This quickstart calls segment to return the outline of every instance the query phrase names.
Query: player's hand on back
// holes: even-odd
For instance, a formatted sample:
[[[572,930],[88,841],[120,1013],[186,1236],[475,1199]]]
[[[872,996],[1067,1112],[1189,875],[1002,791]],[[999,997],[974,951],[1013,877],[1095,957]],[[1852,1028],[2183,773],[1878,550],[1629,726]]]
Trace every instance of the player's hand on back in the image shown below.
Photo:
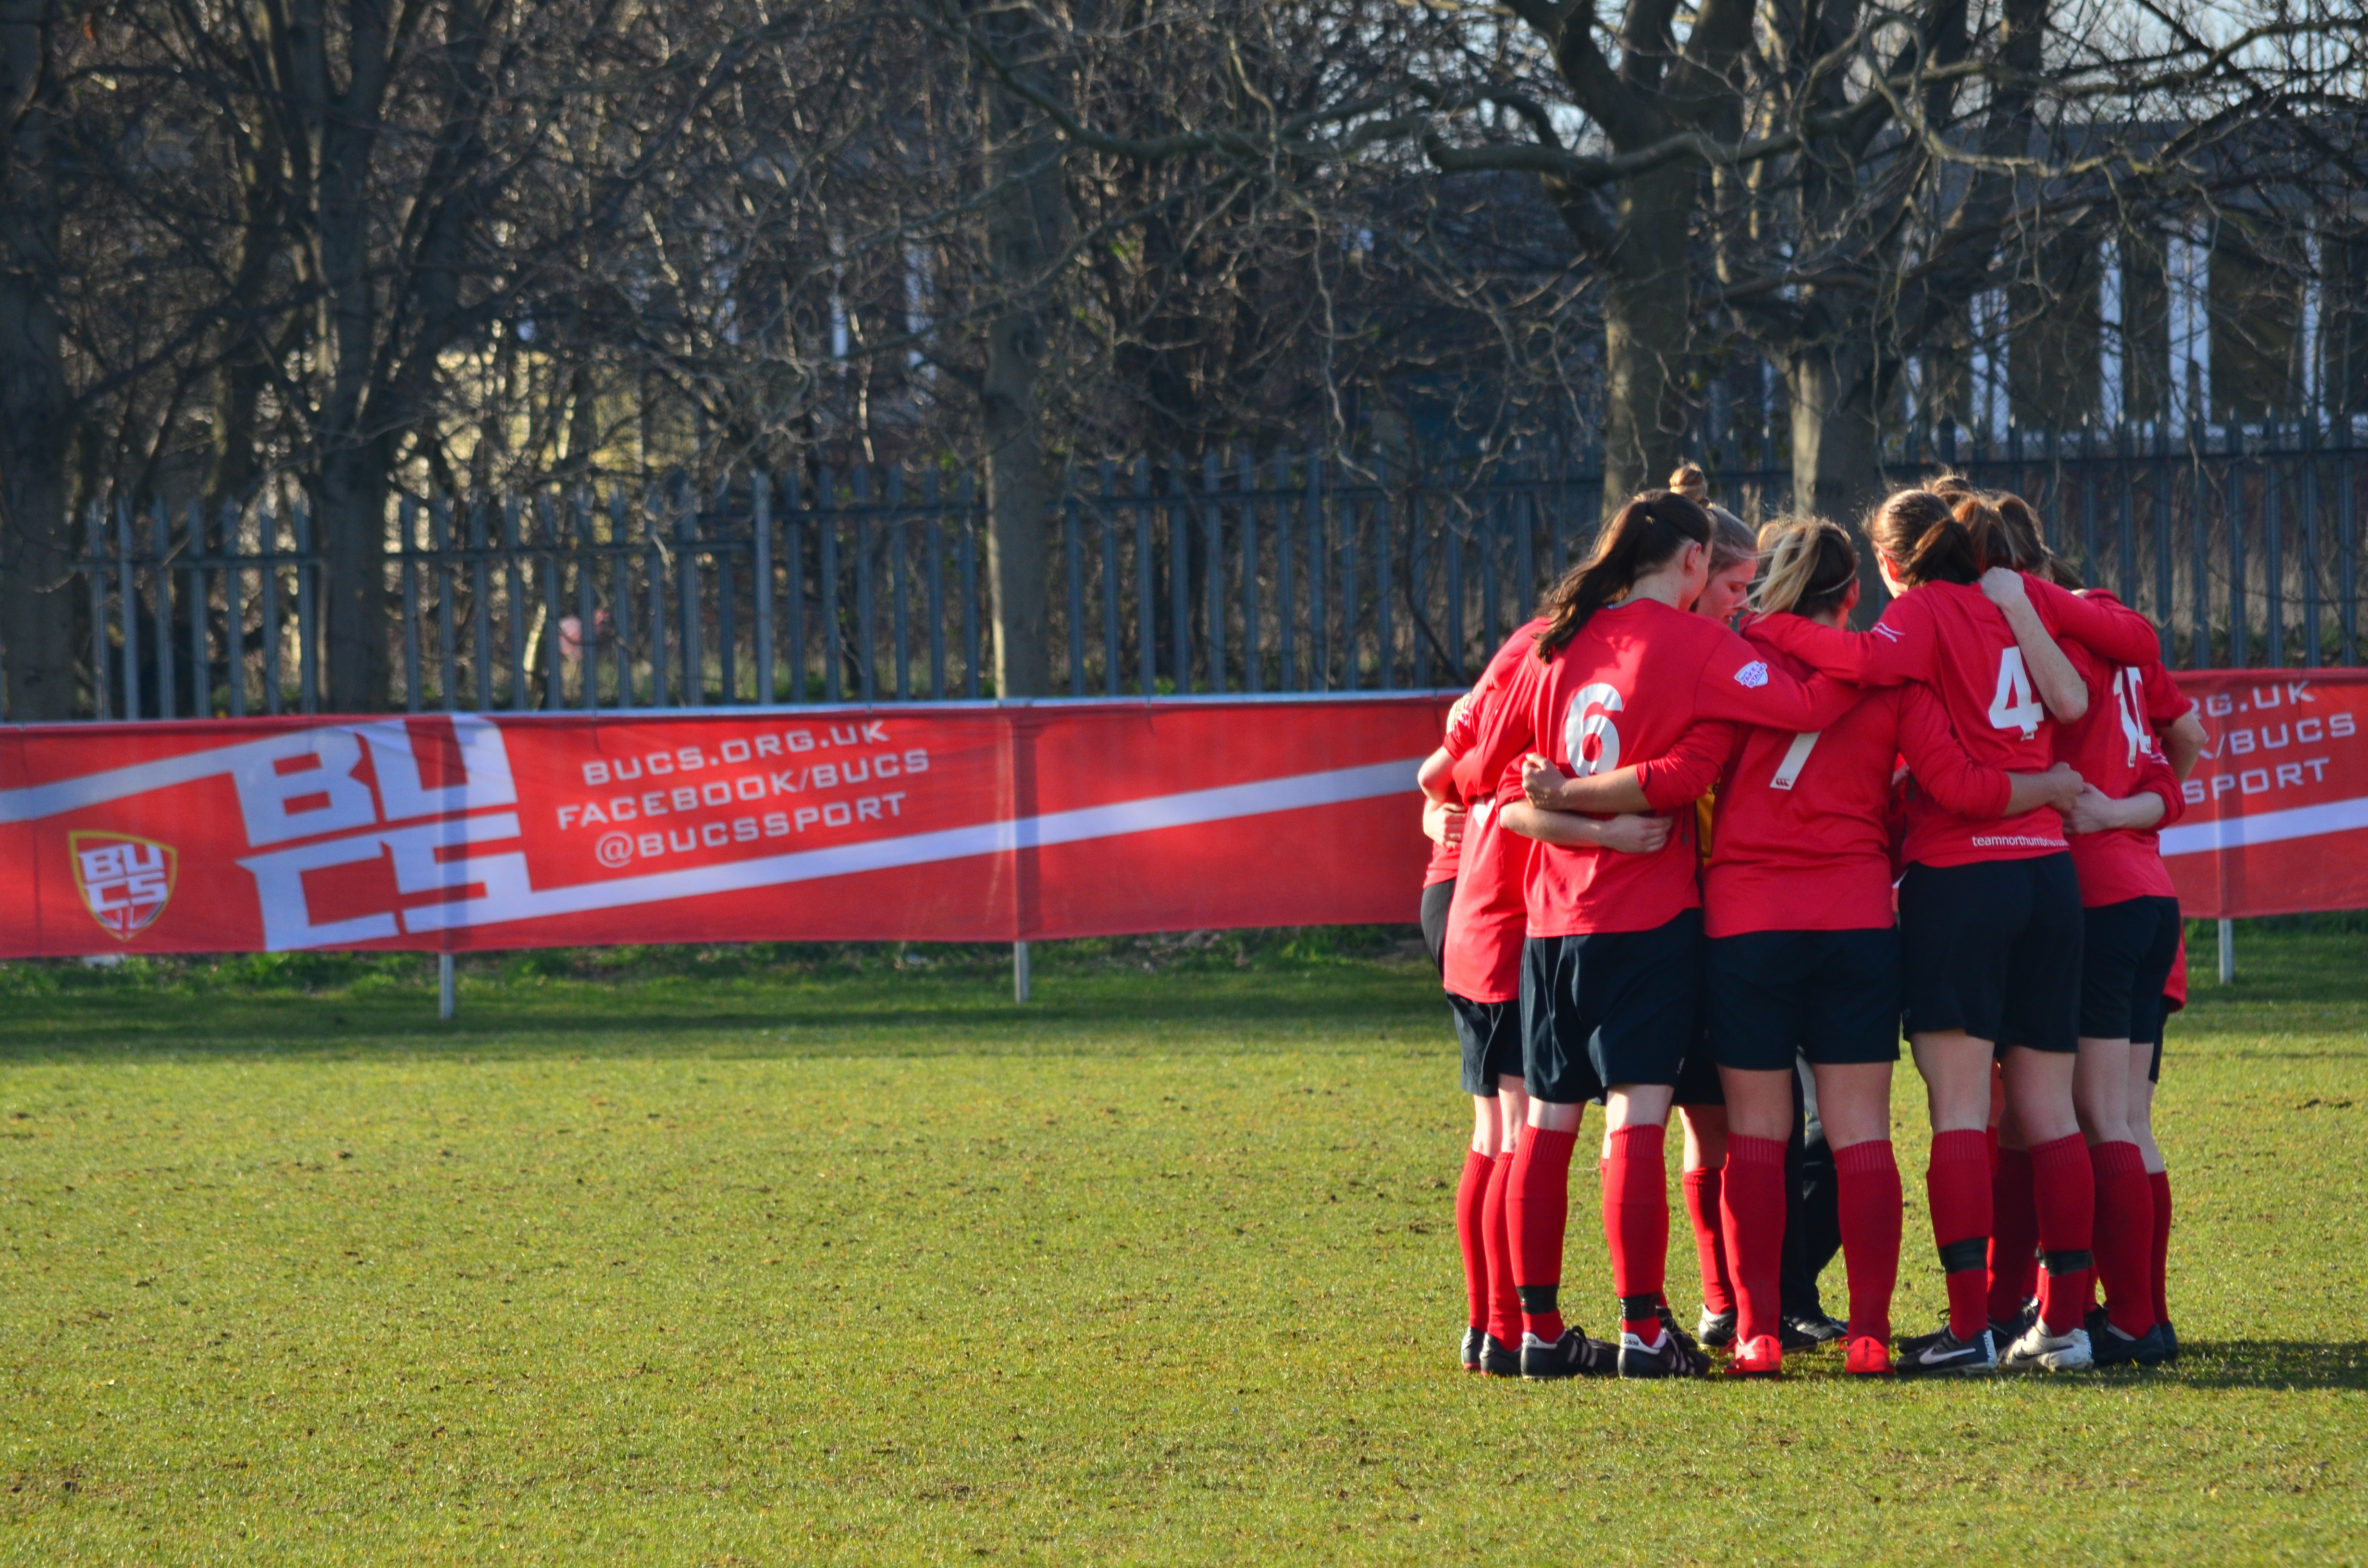
[[[2026,585],[2021,574],[2009,568],[1993,566],[1985,571],[1979,581],[1980,589],[1990,601],[2002,607],[2027,600]]]
[[[2066,832],[2077,835],[2108,831],[2122,825],[2120,803],[2092,785],[2083,784],[2066,815]]]
[[[1634,854],[1656,854],[1668,844],[1672,828],[1671,821],[1662,816],[1622,813],[1600,824],[1601,846],[1617,852]]]
[[[2076,811],[2085,795],[2097,795],[2100,800],[2105,799],[2101,794],[2087,785],[2068,764],[2058,762],[2043,776],[2053,785],[2055,792],[2047,803],[2069,816]],[[2089,831],[2074,824],[2071,832]]]
[[[1424,808],[1423,824],[1425,833],[1432,841],[1444,846],[1459,846],[1467,818],[1464,808],[1441,801],[1429,801]]]
[[[1559,809],[1560,790],[1567,777],[1554,764],[1542,755],[1532,752],[1524,756],[1522,776],[1524,793],[1531,803],[1543,809]]]

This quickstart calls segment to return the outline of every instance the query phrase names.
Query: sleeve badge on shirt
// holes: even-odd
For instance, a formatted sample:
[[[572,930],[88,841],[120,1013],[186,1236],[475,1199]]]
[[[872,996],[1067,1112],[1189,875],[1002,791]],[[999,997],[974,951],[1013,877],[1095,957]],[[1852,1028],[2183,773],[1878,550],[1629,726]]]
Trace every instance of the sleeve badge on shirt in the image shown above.
[[[1756,660],[1747,664],[1736,670],[1734,676],[1737,683],[1748,688],[1756,688],[1765,686],[1769,679],[1769,669],[1765,662]]]

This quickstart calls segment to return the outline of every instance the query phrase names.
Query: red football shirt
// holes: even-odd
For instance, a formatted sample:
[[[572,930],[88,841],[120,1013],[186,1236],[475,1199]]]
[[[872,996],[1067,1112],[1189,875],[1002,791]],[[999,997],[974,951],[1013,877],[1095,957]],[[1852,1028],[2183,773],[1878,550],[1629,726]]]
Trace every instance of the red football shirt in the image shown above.
[[[2004,773],[2045,771],[2054,762],[2053,723],[2036,695],[2005,616],[1974,585],[1935,582],[1896,598],[1873,631],[1847,633],[1795,617],[1767,617],[1753,623],[1754,632],[1821,669],[1879,686],[1914,679],[1937,697],[1951,733],[1972,763]],[[1909,793],[1907,858],[1937,867],[2041,856],[2066,849],[2060,815],[2047,807],[2005,821],[1973,819],[1948,809],[1927,790]],[[2159,642],[2148,622],[2116,605],[2103,605],[2027,578],[2040,620],[2059,642],[2078,641],[2112,657],[2159,656]]]
[[[1534,749],[1574,776],[1590,776],[1636,762],[1645,798],[1656,812],[1687,805],[1711,785],[1734,744],[1727,724],[1738,722],[1800,730],[1822,730],[1857,700],[1852,687],[1823,678],[1805,687],[1721,624],[1646,597],[1600,610],[1547,664],[1527,657],[1474,750],[1474,777],[1499,779],[1499,799],[1520,799],[1519,761]],[[1651,929],[1700,904],[1693,812],[1678,812],[1668,845],[1651,856],[1537,844],[1530,855],[1526,935],[1539,937]]]
[[[1478,1002],[1508,1002],[1519,998],[1521,958],[1526,930],[1526,881],[1532,840],[1502,828],[1495,790],[1498,779],[1480,774],[1474,752],[1497,707],[1518,682],[1522,663],[1533,664],[1534,637],[1548,623],[1539,619],[1520,627],[1493,658],[1465,705],[1452,719],[1441,744],[1457,762],[1453,786],[1471,804],[1463,838],[1463,863],[1449,914],[1444,955],[1444,989],[1453,994]]]
[[[1716,790],[1711,854],[1704,880],[1705,930],[1713,938],[1757,931],[1881,928],[1894,924],[1888,825],[1892,767],[1897,750],[1897,691],[1869,691],[1842,717],[1818,733],[1755,727],[1745,729]],[[1770,652],[1769,663],[1800,676],[1806,668],[1785,654]]]
[[[1426,866],[1422,885],[1425,890],[1443,882],[1456,880],[1459,875],[1463,849],[1460,839],[1452,844],[1432,840],[1429,858]],[[1452,733],[1457,722],[1466,716],[1474,707],[1474,693],[1468,693],[1451,708],[1448,732]],[[1454,803],[1469,807],[1470,796],[1458,794],[1452,775],[1448,783],[1449,798]]]
[[[1461,854],[1461,845],[1432,841],[1430,857],[1426,866],[1422,885],[1426,890],[1440,883],[1459,879]]]
[[[1974,763],[1957,747],[1933,707],[1921,725],[1903,725],[1907,688],[1868,690],[1843,717],[1822,732],[1800,733],[1758,728],[1747,730],[1717,791],[1716,824],[1704,892],[1706,931],[1714,937],[1753,931],[1886,928],[1893,924],[1895,762],[1905,750],[1929,794],[1962,813],[1995,815],[2004,808],[2011,786],[2004,772]],[[1806,665],[1770,649],[1770,663],[1804,676]]]
[[[1962,635],[1966,617],[1960,606],[1967,598],[1988,605],[1977,585],[1936,583],[1915,588],[1893,599],[1872,630],[1850,633],[1792,615],[1755,617],[1746,626],[1763,641],[1805,660],[1817,670],[1865,686],[1888,686],[1914,679],[1939,686],[1952,654],[1952,642]],[[2026,591],[2044,625],[2059,643],[2075,641],[2114,663],[2141,665],[2160,659],[2159,640],[2150,623],[2113,600],[2084,597],[2025,574]],[[2005,628],[2003,613],[1988,607],[1999,628]],[[1979,695],[1986,700],[1992,693],[1986,685]]]
[[[2055,756],[2106,795],[2118,801],[2149,789],[2165,799],[2166,813],[2154,828],[2068,835],[2084,906],[2096,907],[2140,897],[2177,895],[2159,853],[2157,833],[2182,815],[2184,799],[2157,738],[2159,731],[2177,722],[2191,706],[2158,657],[2146,665],[2112,665],[2076,643],[2066,643],[2065,652],[2089,688],[2089,710],[2078,724],[2057,727]],[[2099,592],[2089,597],[2113,604],[2112,596]]]

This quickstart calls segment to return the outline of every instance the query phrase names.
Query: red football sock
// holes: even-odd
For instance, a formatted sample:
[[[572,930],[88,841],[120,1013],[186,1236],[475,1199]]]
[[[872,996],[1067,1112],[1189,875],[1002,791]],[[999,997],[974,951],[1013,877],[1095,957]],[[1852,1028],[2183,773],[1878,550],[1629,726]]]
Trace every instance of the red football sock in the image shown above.
[[[2060,1335],[2081,1326],[2090,1287],[2095,1187],[2089,1153],[2083,1137],[2076,1133],[2031,1148],[2034,1201],[2046,1270],[2042,1291],[2042,1318],[2050,1335]]]
[[[1891,1142],[1873,1140],[1837,1151],[1838,1205],[1850,1300],[1850,1333],[1872,1336],[1887,1344],[1890,1336],[1889,1311],[1896,1287],[1902,1236],[1903,1212],[1902,1185]]]
[[[1457,1190],[1455,1208],[1456,1228],[1463,1264],[1470,1326],[1485,1331],[1488,1319],[1489,1293],[1484,1235],[1483,1209],[1487,1183],[1495,1163],[1492,1157],[1469,1149]]]
[[[1508,1348],[1518,1349],[1520,1344],[1521,1318],[1514,1275],[1513,1233],[1508,1221],[1507,1195],[1515,1157],[1509,1152],[1494,1158],[1481,1213],[1489,1294],[1487,1331]]]
[[[1668,1212],[1663,1150],[1664,1128],[1656,1125],[1632,1125],[1611,1131],[1604,1169],[1602,1215],[1616,1292],[1622,1300],[1622,1332],[1636,1335],[1648,1345],[1657,1343],[1661,1332],[1656,1309],[1664,1284],[1668,1238]]]
[[[1704,1308],[1714,1313],[1735,1311],[1736,1303],[1731,1286],[1729,1255],[1724,1240],[1722,1214],[1723,1167],[1706,1166],[1685,1171],[1682,1183],[1686,1204],[1696,1239]]]
[[[1513,1270],[1521,1306],[1523,1330],[1549,1343],[1559,1342],[1565,1328],[1558,1306],[1569,1166],[1577,1132],[1529,1127],[1522,1131],[1506,1191],[1507,1223],[1513,1239]]]
[[[2114,1327],[2135,1338],[2153,1326],[2153,1287],[2148,1276],[2153,1235],[2152,1197],[2140,1149],[2133,1141],[2096,1144],[2089,1150],[2094,1187],[2094,1253],[2108,1314]]]
[[[2037,1268],[2038,1234],[2031,1158],[2027,1151],[2001,1146],[1994,1165],[1992,1237],[1989,1248],[1987,1316],[1994,1322],[2012,1321],[2033,1291]]]
[[[2167,1263],[2172,1215],[2171,1194],[2167,1171],[2149,1173],[2153,1219],[2151,1277],[2154,1315],[2157,1322],[2170,1322],[2167,1295]]]
[[[1987,1297],[1987,1252],[1992,1220],[1991,1186],[1986,1132],[1982,1129],[1939,1131],[1932,1138],[1927,1175],[1928,1201],[1934,1235],[1947,1282],[1951,1331],[1961,1340],[1971,1341],[1986,1330]]]
[[[1785,1141],[1730,1134],[1722,1202],[1725,1248],[1732,1270],[1738,1313],[1736,1341],[1738,1347],[1761,1335],[1777,1336],[1782,1326],[1780,1281],[1785,1225]]]

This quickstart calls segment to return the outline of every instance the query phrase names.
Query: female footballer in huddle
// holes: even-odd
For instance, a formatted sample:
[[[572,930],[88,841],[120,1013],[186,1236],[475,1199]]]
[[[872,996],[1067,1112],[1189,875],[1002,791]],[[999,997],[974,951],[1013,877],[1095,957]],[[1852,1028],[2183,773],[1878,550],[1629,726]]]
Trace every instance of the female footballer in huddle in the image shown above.
[[[2088,1362],[2083,1324],[2093,1233],[2094,1176],[2073,1102],[2083,930],[2078,885],[2059,813],[2051,809],[1967,816],[1911,790],[1898,912],[1907,975],[1906,1025],[1927,1087],[1934,1134],[1927,1183],[1937,1244],[1949,1281],[1950,1323],[1937,1335],[1903,1344],[1902,1371],[1980,1370],[1998,1364],[2061,1369]],[[1989,563],[2011,559],[1997,510],[1976,498],[1949,506],[1927,492],[1902,492],[1883,506],[1871,526],[1884,579],[1899,596],[1872,633],[1854,634],[1771,616],[1754,629],[1814,666],[1877,685],[1913,680],[1903,699],[1909,709],[1931,708],[1975,760],[2009,772],[2043,772],[2054,763],[2053,719],[2076,722],[2086,714],[2089,691],[2051,636],[2060,630],[2112,658],[2135,661],[2159,651],[2151,628],[2133,613],[2088,601]],[[1991,1060],[2001,1052],[2008,1108],[2031,1156],[2037,1228],[2048,1274],[2040,1321],[2001,1351],[1990,1329],[1988,1246],[1994,1211],[1988,1141]]]
[[[1509,1377],[1520,1372],[1520,1318],[1505,1207],[1506,1188],[1527,1107],[1520,1039],[1520,985],[1526,909],[1525,884],[1532,839],[1501,830],[1493,786],[1459,764],[1470,757],[1482,726],[1492,719],[1546,622],[1538,619],[1518,630],[1493,659],[1474,688],[1452,708],[1442,744],[1419,771],[1429,813],[1452,814],[1459,823],[1459,866],[1431,951],[1439,965],[1462,1049],[1462,1086],[1474,1099],[1474,1130],[1457,1196],[1457,1227],[1464,1265],[1470,1316],[1461,1355],[1466,1370]],[[1667,843],[1669,824],[1655,817],[1625,814],[1602,822],[1565,814],[1543,830],[1554,843],[1597,846],[1612,853],[1652,853]],[[1613,1369],[1613,1346],[1580,1336],[1580,1370],[1606,1374]]]
[[[1870,527],[1896,603],[1871,634],[1839,630],[1856,596],[1857,556],[1840,528],[1813,520],[1767,530],[1771,570],[1752,631],[1766,657],[1706,619],[1715,524],[1680,494],[1639,495],[1549,597],[1532,661],[1509,642],[1468,708],[1453,757],[1434,758],[1425,781],[1452,766],[1464,798],[1502,801],[1487,815],[1500,843],[1529,837],[1522,1002],[1528,1128],[1510,1164],[1506,1218],[1523,1333],[1520,1369],[1532,1378],[1602,1370],[1603,1347],[1566,1327],[1557,1311],[1567,1165],[1584,1098],[1605,1100],[1604,1218],[1622,1318],[1618,1369],[1632,1377],[1702,1372],[1708,1364],[1675,1329],[1659,1290],[1668,1238],[1659,1133],[1689,1047],[1698,961],[1726,1106],[1722,1248],[1741,1318],[1733,1372],[1773,1373],[1793,1052],[1811,1059],[1842,1175],[1851,1370],[1882,1371],[1896,1265],[1899,1181],[1888,1142],[1888,1083],[1901,1000],[1936,1130],[1927,1186],[1952,1302],[1946,1328],[1902,1346],[1902,1372],[2087,1365],[2091,1330],[2116,1335],[2104,1359],[2156,1359],[2158,1282],[2138,1265],[2160,1233],[2130,1196],[2144,1181],[2129,1072],[2159,1031],[2164,893],[2138,851],[2178,797],[2160,756],[2135,743],[2128,709],[2161,665],[2152,629],[2132,612],[1990,566],[2015,559],[2009,523],[1983,498],[1900,492]],[[2004,1059],[2012,1144],[2028,1145],[2050,1283],[2039,1322],[1999,1353],[1987,1321],[1991,1182],[1987,1127],[1992,1056]],[[1719,846],[1707,869],[1708,946],[1691,874],[1690,811],[1657,848],[1614,845],[1584,813],[1672,812],[1717,777]],[[1889,899],[1893,757],[1907,760],[1905,879],[1895,929]],[[2086,1325],[2092,1210],[2107,1218],[2106,1307]],[[2084,996],[2080,952],[2089,930],[2113,937],[2118,921],[2136,935],[2111,939]],[[2098,835],[2084,882],[2059,824]],[[2130,755],[2116,773],[2100,749],[2117,733]],[[2089,760],[2103,787],[2083,790],[2072,760]]]
[[[1594,554],[1548,594],[1545,628],[1474,747],[1473,778],[1499,779],[1500,820],[1539,841],[1527,869],[1522,1007],[1528,1116],[1511,1171],[1508,1205],[1523,1321],[1521,1370],[1528,1377],[1565,1377],[1596,1369],[1588,1342],[1563,1321],[1558,1302],[1568,1170],[1584,1102],[1600,1096],[1608,1113],[1602,1167],[1604,1222],[1622,1321],[1617,1370],[1630,1378],[1702,1373],[1708,1362],[1676,1329],[1662,1295],[1668,1231],[1662,1136],[1682,1063],[1695,1039],[1702,911],[1691,810],[1680,812],[1665,846],[1645,855],[1552,842],[1550,816],[1522,800],[1519,767],[1532,751],[1578,778],[1567,806],[1583,812],[1664,812],[1689,806],[1713,781],[1737,721],[1817,730],[1856,700],[1851,687],[1825,680],[1807,686],[1771,668],[1730,630],[1691,611],[1708,584],[1713,527],[1699,505],[1668,491],[1634,497],[1609,525]],[[1655,759],[1635,769],[1622,768],[1622,752]]]
[[[1690,1051],[1674,1095],[1683,1131],[1682,1189],[1696,1244],[1704,1310],[1698,1328],[1705,1344],[1721,1345],[1732,1340],[1736,1308],[1720,1214],[1729,1126],[1718,1071],[1707,1050]],[[1693,610],[1730,628],[1748,607],[1751,585],[1760,562],[1755,535],[1734,514],[1706,501],[1706,479],[1698,465],[1685,464],[1670,475],[1669,488],[1703,506],[1713,524],[1709,580]],[[1712,794],[1696,801],[1699,849],[1706,854],[1712,845]]]
[[[2203,728],[2158,656],[2142,664],[2112,665],[2072,642],[2064,648],[2089,692],[2089,711],[2078,723],[2058,727],[2055,755],[2084,780],[2066,820],[2085,919],[2079,1042],[2074,1086],[2076,1110],[2089,1151],[2096,1194],[2094,1255],[2105,1303],[2088,1312],[2085,1326],[2093,1365],[2157,1364],[2174,1352],[2156,1267],[2155,1169],[2148,1114],[2167,986],[2180,947],[2181,915],[2156,835],[2184,809],[2180,783],[2205,744]],[[1990,1312],[1994,1321],[2019,1309],[2029,1267],[2001,1279],[1997,1259],[2030,1258],[2029,1161],[2011,1119],[2002,1129]],[[1999,502],[2019,567],[2073,587],[2078,580],[2046,550],[2037,517],[2018,496]],[[2112,596],[2094,591],[2088,598],[2113,605]]]

